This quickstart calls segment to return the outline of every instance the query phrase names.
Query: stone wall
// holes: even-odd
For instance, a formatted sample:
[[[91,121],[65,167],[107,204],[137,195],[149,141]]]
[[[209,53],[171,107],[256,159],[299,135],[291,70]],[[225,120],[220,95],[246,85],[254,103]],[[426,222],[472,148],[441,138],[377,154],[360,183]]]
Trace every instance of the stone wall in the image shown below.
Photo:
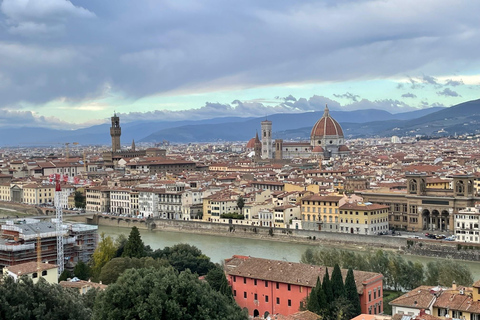
[[[473,261],[480,261],[480,245],[469,244],[465,243],[450,241],[410,239],[403,251],[408,254],[424,256],[455,259]]]

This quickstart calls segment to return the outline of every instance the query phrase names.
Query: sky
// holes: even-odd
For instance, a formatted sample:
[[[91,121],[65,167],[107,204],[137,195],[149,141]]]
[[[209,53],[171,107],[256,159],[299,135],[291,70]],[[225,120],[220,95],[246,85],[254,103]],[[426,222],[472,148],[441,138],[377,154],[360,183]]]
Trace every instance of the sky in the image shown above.
[[[71,129],[107,122],[115,111],[124,122],[143,120],[165,121],[233,116],[246,117],[272,114],[323,110],[326,104],[333,110],[349,110],[375,108],[395,113],[436,106],[448,107],[463,102],[480,98],[480,24],[478,20],[480,2],[468,0],[381,0],[267,1],[249,0],[239,1],[205,0],[0,0],[0,126],[32,126]]]

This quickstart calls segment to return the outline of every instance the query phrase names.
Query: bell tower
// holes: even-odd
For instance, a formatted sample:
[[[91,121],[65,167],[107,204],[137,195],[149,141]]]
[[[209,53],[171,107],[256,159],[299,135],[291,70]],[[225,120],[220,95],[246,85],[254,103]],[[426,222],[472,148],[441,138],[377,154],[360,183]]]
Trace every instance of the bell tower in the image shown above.
[[[114,115],[111,119],[111,125],[110,132],[112,140],[112,152],[116,152],[121,151],[120,140],[121,132],[121,128],[119,122],[119,117],[118,117],[115,112]]]

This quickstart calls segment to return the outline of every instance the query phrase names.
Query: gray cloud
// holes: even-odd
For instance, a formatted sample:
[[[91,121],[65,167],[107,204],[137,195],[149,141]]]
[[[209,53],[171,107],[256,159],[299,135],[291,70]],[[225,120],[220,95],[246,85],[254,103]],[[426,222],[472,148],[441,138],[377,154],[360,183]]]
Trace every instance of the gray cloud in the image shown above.
[[[460,95],[456,92],[452,90],[449,88],[445,88],[443,91],[437,92],[437,95],[439,95],[447,97],[460,97]]]
[[[449,79],[447,81],[446,79],[445,85],[448,86],[453,86],[453,87],[457,86],[464,85],[464,84],[463,80],[457,80],[459,81],[455,80]]]
[[[46,117],[37,115],[31,111],[21,111],[4,109],[0,109],[0,126],[5,127],[40,127],[58,129],[67,127],[72,128],[72,125],[69,124],[54,117]]]
[[[61,97],[75,101],[102,95],[106,86],[128,99],[135,99],[150,95],[174,91],[206,91],[294,83],[331,82],[386,78],[422,72],[430,74],[453,74],[459,60],[464,65],[478,66],[480,43],[472,40],[480,36],[477,13],[480,9],[480,3],[464,0],[447,0],[438,5],[420,7],[414,3],[397,0],[379,2],[371,0],[359,1],[344,1],[338,6],[336,1],[316,2],[312,0],[263,2],[248,0],[239,3],[233,8],[230,3],[218,0],[192,1],[105,0],[101,1],[33,0],[27,1],[3,0],[0,7],[0,106],[15,105],[20,101],[42,103]],[[302,102],[293,104],[300,108],[312,107]],[[410,83],[413,88],[420,88],[422,83]]]
[[[426,75],[423,75],[422,80],[423,82],[427,84],[438,85],[437,79],[435,77]]]
[[[416,98],[417,96],[415,94],[411,93],[404,93],[406,94],[402,94],[401,97],[406,98]]]
[[[265,105],[259,102],[234,100],[231,104],[225,104],[208,102],[202,107],[193,109],[176,111],[162,110],[158,110],[150,112],[132,112],[122,114],[122,121],[128,122],[137,120],[168,121],[195,119],[207,119],[219,117],[259,117],[279,113],[298,113],[312,111],[323,111],[327,103],[330,110],[339,111],[349,111],[363,109],[379,109],[395,113],[412,111],[418,109],[401,101],[391,99],[370,101],[365,99],[342,106],[336,101],[323,96],[315,95],[307,99],[305,98],[296,98],[291,95],[289,100],[296,101],[293,103],[282,103],[273,106]],[[425,108],[433,106],[438,106],[438,104],[429,105],[427,101],[421,101],[421,107]]]
[[[338,98],[342,98],[354,101],[355,102],[357,102],[360,97],[359,95],[355,95],[349,92],[344,93],[346,94],[333,94],[334,97]]]

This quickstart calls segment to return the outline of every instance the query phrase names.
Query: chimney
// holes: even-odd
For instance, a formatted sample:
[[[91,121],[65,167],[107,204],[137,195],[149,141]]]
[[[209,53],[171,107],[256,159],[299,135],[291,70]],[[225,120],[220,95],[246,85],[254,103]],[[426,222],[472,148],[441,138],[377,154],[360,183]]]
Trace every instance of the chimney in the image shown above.
[[[456,290],[457,288],[457,286],[455,280],[452,282],[452,290]]]

